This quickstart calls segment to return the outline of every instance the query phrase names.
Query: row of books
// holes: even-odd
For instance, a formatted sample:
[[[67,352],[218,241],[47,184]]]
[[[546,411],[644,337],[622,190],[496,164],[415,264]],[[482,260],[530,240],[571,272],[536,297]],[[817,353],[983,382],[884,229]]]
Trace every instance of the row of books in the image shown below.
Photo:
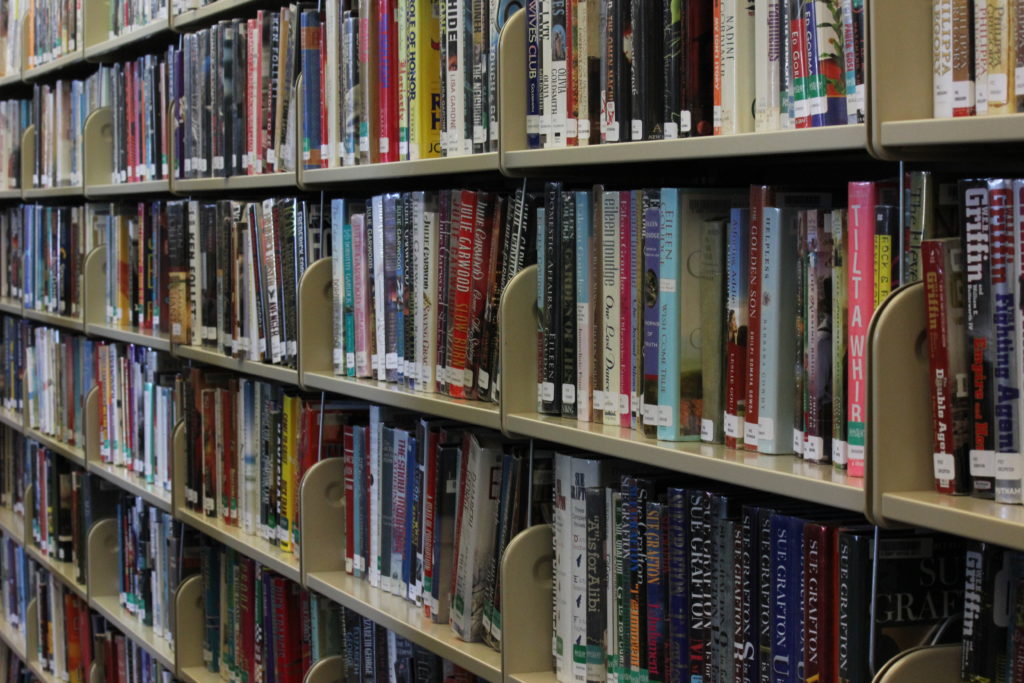
[[[1024,50],[1021,45],[1024,5],[1020,0],[932,0],[933,117],[938,118],[1007,114],[1024,111],[1024,83],[1020,70],[1024,65]]]
[[[420,159],[496,151],[498,138],[497,71],[498,36],[507,18],[519,7],[457,0],[436,5],[420,0],[330,0],[317,12],[303,11],[301,21],[310,38],[300,45],[303,79],[302,164],[309,169]]]
[[[145,648],[127,637],[106,620],[97,614],[93,614],[92,624],[93,650],[96,654],[96,659],[103,662],[103,674],[102,683],[172,683],[175,679],[173,672],[167,669]]]
[[[0,429],[0,508],[9,510],[18,517],[23,517],[25,510],[25,495],[27,487],[32,484],[28,479],[31,467],[26,458],[25,436],[19,431],[3,425]]]
[[[22,64],[23,69],[36,68],[82,49],[84,35],[83,8],[81,3],[74,3],[67,0],[28,0],[25,10],[24,31],[22,38],[27,62]]]
[[[126,344],[97,342],[94,347],[98,396],[100,460],[133,475],[138,482],[168,493],[171,489],[171,474],[173,467],[172,435],[176,424],[183,414],[182,398],[184,394],[183,377],[165,354],[145,347]]]
[[[1020,390],[1024,383],[1024,321],[1020,308],[1022,293],[1019,279],[1024,275],[1024,244],[1020,241],[1024,223],[1024,181],[1016,178],[962,179],[958,187],[959,213],[959,236],[923,241],[922,252],[928,332],[934,475],[938,492],[973,495],[1021,505],[1021,411]]]
[[[84,177],[83,134],[85,121],[90,111],[89,102],[85,94],[85,80],[62,80],[51,83],[37,84],[33,89],[33,108],[32,123],[35,127],[35,152],[33,161],[32,188],[48,188],[81,185]]]
[[[340,454],[340,426],[350,419],[353,412],[351,404],[305,398],[280,386],[227,373],[192,368],[186,377],[183,396],[189,453],[186,463],[185,502],[190,509],[264,539],[284,551],[297,554],[298,534],[298,486],[303,474],[322,457]],[[366,410],[356,406],[355,415]]]
[[[89,670],[95,654],[91,646],[90,613],[87,602],[75,594],[59,579],[43,568],[36,567],[37,576],[34,581],[37,616],[36,652],[32,653],[44,672],[51,673],[57,680],[88,681]]]
[[[197,556],[193,550],[195,532],[174,519],[171,513],[162,511],[144,502],[141,498],[122,491],[117,495],[116,518],[118,529],[118,589],[119,603],[141,626],[150,627],[155,638],[174,645],[173,602],[176,589],[180,582],[197,568]]]
[[[231,176],[295,171],[295,81],[299,70],[300,8],[293,3],[277,10],[258,10],[255,18],[222,20],[212,27],[183,35],[180,48],[172,50],[168,57],[168,78],[174,121],[171,144],[174,148],[174,165],[170,173],[178,179]]]
[[[27,323],[22,325],[23,344],[26,350],[24,369],[27,393],[26,400],[26,418],[29,427],[73,447],[85,448],[85,397],[95,383],[94,342],[83,336],[44,326],[33,326]]]
[[[542,205],[536,207],[538,266],[538,412],[637,429],[657,440],[703,440],[766,453],[797,453],[810,460],[833,463],[863,476],[865,333],[873,309],[901,282],[904,247],[914,249],[901,235],[896,186],[887,183],[853,182],[848,186],[848,211],[834,206],[839,193],[775,189],[771,186],[753,186],[748,190],[666,188],[628,191],[565,191],[560,183],[548,183]]]
[[[11,415],[20,415],[23,409],[24,401],[24,387],[23,360],[25,356],[25,349],[24,345],[26,338],[21,334],[22,324],[18,318],[4,315],[0,317],[0,331],[2,331],[2,344],[0,344],[0,360],[2,364],[0,371],[0,408]]]
[[[30,0],[3,0],[0,4],[0,56],[0,77],[20,76],[23,58],[23,38],[25,31],[24,20]]]
[[[30,568],[31,563],[22,546],[5,531],[0,531],[0,607],[6,623],[12,631],[24,633],[27,623],[27,607],[29,601],[35,592],[31,584],[36,575]],[[10,509],[9,505],[4,507]]]
[[[345,489],[346,502],[344,524],[346,571],[376,587],[423,607],[424,614],[437,623],[449,623],[458,637],[468,643],[483,640],[497,648],[501,640],[499,567],[501,555],[511,538],[530,525],[551,520],[547,504],[551,467],[550,456],[534,453],[526,442],[503,442],[498,434],[370,406],[369,422],[344,427]]]
[[[554,464],[554,578],[553,651],[557,680],[699,680],[869,680],[878,667],[901,650],[928,642],[945,620],[959,616],[963,607],[963,540],[927,532],[879,530],[853,514],[720,484],[680,483],[653,471],[627,474],[617,463],[592,456],[556,453]]]
[[[113,38],[147,26],[157,22],[166,22],[168,15],[168,0],[110,0],[109,8],[108,37]]]
[[[107,325],[153,333],[166,333],[170,328],[170,316],[168,297],[170,274],[169,259],[172,249],[169,218],[173,218],[175,227],[180,230],[184,214],[185,202],[152,202],[113,204],[99,221],[103,235],[102,240],[106,255],[105,282],[105,317]],[[183,244],[173,244],[175,255],[186,253]],[[184,274],[176,273],[178,279]]]
[[[27,99],[10,99],[0,101],[0,190],[9,190],[21,188],[21,160],[20,151],[24,130],[29,124],[31,116],[31,101]]]
[[[20,288],[24,308],[71,317],[80,317],[82,313],[82,274],[84,270],[84,256],[94,245],[91,232],[86,225],[86,210],[81,206],[60,206],[23,204],[9,212],[7,227],[12,231],[12,241],[21,246],[8,254],[9,275],[21,274]],[[21,264],[15,263],[20,252]],[[12,291],[19,291],[12,283]]]
[[[21,301],[23,296],[23,281],[24,259],[22,227],[23,219],[23,213],[20,207],[6,207],[0,210],[0,298]]]
[[[421,391],[443,393],[456,398],[496,400],[499,385],[497,312],[500,295],[507,283],[526,265],[533,262],[531,225],[526,212],[529,197],[521,191],[508,195],[466,190],[380,194],[363,203],[338,198],[331,204],[335,374],[398,383]]]
[[[19,658],[17,653],[4,642],[0,642],[0,679],[6,683],[34,683],[35,677],[24,661]]]
[[[167,59],[164,55],[148,54],[131,61],[115,64],[110,67],[111,89],[109,103],[112,109],[113,131],[111,183],[139,182],[168,178],[166,114],[168,110],[168,74]]]
[[[42,554],[56,562],[70,564],[77,582],[85,584],[85,562],[89,524],[93,518],[88,501],[96,499],[87,492],[91,481],[82,468],[30,439],[26,439],[24,452],[26,476],[33,487],[32,506],[26,511],[32,532],[32,543]]]
[[[529,148],[545,148],[814,127],[863,122],[865,107],[865,26],[863,0],[719,0],[715,2],[622,2],[531,0],[526,3],[527,20],[526,129]]]

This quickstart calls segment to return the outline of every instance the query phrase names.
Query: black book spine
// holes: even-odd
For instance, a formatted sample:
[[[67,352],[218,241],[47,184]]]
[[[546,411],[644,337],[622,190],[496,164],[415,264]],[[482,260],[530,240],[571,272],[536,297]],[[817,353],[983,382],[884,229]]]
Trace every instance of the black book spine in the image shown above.
[[[280,278],[281,294],[284,305],[282,312],[282,341],[286,350],[284,355],[286,364],[294,366],[297,349],[297,303],[298,297],[296,271],[298,264],[295,257],[296,231],[296,199],[286,198],[278,202],[276,211],[279,215],[279,240],[281,257]]]
[[[511,237],[510,222],[512,218],[509,203],[504,196],[496,196],[495,201],[494,222],[491,243],[491,260],[493,264],[482,324],[479,355],[479,371],[477,375],[477,387],[480,398],[494,400],[492,388],[498,351],[498,331],[497,320],[500,297],[506,283]]]
[[[233,266],[233,261],[230,251],[230,245],[232,230],[230,200],[221,200],[216,203],[216,279],[217,283],[216,310],[216,328],[217,332],[216,345],[219,352],[227,355],[231,354],[230,341],[231,337],[228,329],[232,307],[231,275]]]
[[[692,0],[681,0],[682,22],[681,28],[683,61],[682,74],[682,96],[683,108],[681,132],[682,136],[709,135],[713,134],[713,37],[711,3]]]
[[[839,680],[844,683],[869,679],[869,658],[870,593],[864,594],[865,589],[870,590],[871,574],[869,539],[864,535],[840,531],[838,538],[838,613],[837,644]]]
[[[204,346],[216,346],[218,284],[217,277],[217,236],[218,230],[216,204],[205,203],[200,206],[201,253],[203,289],[201,294],[202,298],[201,318],[202,332],[201,338]]]
[[[665,138],[675,138],[680,136],[681,130],[680,114],[682,109],[681,92],[681,70],[682,66],[679,0],[662,0],[663,53],[662,74],[664,90],[663,109],[663,132]]]
[[[997,575],[1003,568],[1004,550],[989,543],[971,540],[968,544],[966,555],[961,674],[963,680],[978,683],[1001,680],[1005,670],[1006,658],[1006,625],[997,623],[995,611],[1002,611],[1005,607],[996,604]]]
[[[576,230],[575,201],[573,192],[563,192],[561,196],[561,230],[559,246],[560,252],[559,266],[561,275],[558,342],[560,346],[560,364],[561,416],[573,418],[577,416],[576,385],[577,366],[576,265]]]
[[[443,370],[447,365],[447,340],[449,283],[451,224],[451,192],[446,190],[440,192],[439,198],[438,223],[439,229],[438,252],[438,277],[437,308],[438,312],[437,337],[436,383],[438,393],[446,393],[446,382]]]
[[[605,36],[608,61],[605,86],[606,106],[605,119],[607,123],[605,134],[605,142],[630,141],[631,107],[632,55],[626,52],[632,50],[631,44],[623,38],[630,34],[631,24],[630,0],[607,0],[607,31]]]
[[[555,389],[561,385],[561,375],[559,370],[560,352],[560,309],[561,301],[558,290],[561,275],[560,262],[561,184],[552,182],[547,184],[544,202],[544,226],[542,282],[541,310],[540,314],[542,346],[539,379],[540,385],[538,411],[543,414],[560,414],[560,393]]]

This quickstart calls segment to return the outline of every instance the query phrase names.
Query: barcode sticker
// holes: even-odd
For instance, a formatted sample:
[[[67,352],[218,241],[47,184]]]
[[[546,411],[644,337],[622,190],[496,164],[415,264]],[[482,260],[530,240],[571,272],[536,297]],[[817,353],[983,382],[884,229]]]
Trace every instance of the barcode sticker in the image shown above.
[[[463,373],[463,378],[461,383],[459,384],[460,386],[471,387],[473,386],[473,373],[471,369],[465,369]]]
[[[1014,83],[1015,95],[1024,95],[1024,66],[1019,66],[1015,68],[1015,79]]]
[[[739,417],[733,414],[726,414],[724,418],[724,432],[727,437],[738,439],[743,437],[742,436]]]
[[[618,413],[617,393],[609,392],[604,392],[604,411],[613,415]]]
[[[955,460],[951,453],[934,453],[933,457],[934,477],[941,482],[948,482],[954,479],[955,475]]]
[[[355,352],[348,352],[345,354],[346,358],[346,368],[355,368]]]
[[[988,96],[989,102],[995,104],[1005,104],[1008,100],[1008,78],[1006,73],[989,73],[988,78],[988,87],[989,91]]]
[[[642,120],[638,119],[631,119],[631,140],[642,140],[643,136],[643,124]]]
[[[819,436],[809,436],[804,444],[804,458],[810,460],[818,462],[824,460],[824,439]]]
[[[681,133],[687,133],[691,131],[691,116],[690,111],[686,110],[682,110],[680,113],[680,123],[679,125]]]
[[[793,433],[793,451],[797,454],[802,454],[804,451],[804,434],[802,430],[794,428]]]
[[[343,352],[339,349],[333,349],[333,362],[336,367],[340,367],[344,356]]]
[[[672,405],[658,405],[658,419],[657,423],[659,427],[664,427],[669,428],[673,427],[674,419],[674,413]]]
[[[752,444],[756,444],[759,438],[760,432],[758,423],[746,422],[745,420],[744,425],[744,442]]]
[[[642,410],[642,418],[645,425],[649,425],[656,426],[658,418],[658,412],[659,406],[656,404],[651,404],[645,403]]]
[[[629,394],[619,394],[619,415],[628,415],[630,412],[630,398]]]
[[[605,127],[605,140],[608,142],[619,142],[619,122],[612,120],[607,123]]]
[[[995,455],[993,451],[972,449],[970,452],[970,475],[977,477],[990,477],[995,476]]]
[[[997,480],[1009,480],[1015,483],[1013,485],[1019,489],[1021,477],[1021,457],[1019,453],[997,453],[995,457],[995,467],[996,471],[995,475]]]
[[[397,369],[398,365],[398,360],[397,353],[393,352],[388,352],[385,356],[385,370],[393,370]]]
[[[592,404],[595,410],[604,410],[604,394],[602,390],[598,390],[594,389],[592,393]]]
[[[555,397],[555,390],[553,382],[543,382],[540,384],[541,392],[541,401],[548,402],[554,401]]]
[[[715,437],[714,428],[714,421],[710,419],[704,418],[701,421],[701,440],[707,442],[713,442]]]
[[[847,442],[833,438],[832,445],[832,458],[834,464],[841,465],[845,465],[847,461]]]
[[[490,384],[489,374],[486,370],[480,369],[478,377],[478,387],[483,391],[488,391]],[[423,381],[429,381],[428,378],[424,378]]]
[[[379,141],[379,153],[385,155],[389,153],[390,149],[390,139],[386,136],[382,136]]]
[[[565,404],[576,404],[576,384],[564,383],[562,385],[562,402]]]
[[[578,119],[576,124],[577,126],[577,137],[581,140],[589,140],[590,136],[590,119]]]
[[[676,278],[659,278],[659,288],[661,292],[672,293],[676,292]]]
[[[679,127],[678,122],[672,121],[664,123],[664,135],[665,139],[677,139],[679,136]]]
[[[775,436],[774,425],[774,419],[767,417],[761,417],[758,426],[758,431],[760,438],[769,441],[774,440]]]

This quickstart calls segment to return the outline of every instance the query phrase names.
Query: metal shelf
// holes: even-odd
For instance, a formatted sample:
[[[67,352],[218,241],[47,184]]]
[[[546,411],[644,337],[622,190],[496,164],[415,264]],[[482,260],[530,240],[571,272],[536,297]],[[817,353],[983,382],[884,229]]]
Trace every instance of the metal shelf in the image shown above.
[[[107,198],[116,199],[130,196],[134,197],[138,196],[166,194],[170,194],[170,182],[166,179],[147,181],[103,184],[95,185],[86,185],[84,191],[87,199],[103,199]]]
[[[22,83],[22,76],[21,71],[17,73],[11,74],[6,76],[0,77],[0,88],[2,88]]]
[[[15,654],[21,661],[27,663],[26,656],[26,652],[25,637],[23,633],[15,629],[8,622],[6,618],[0,618],[0,638]]]
[[[0,529],[2,529],[19,545],[24,546],[24,525],[25,521],[23,517],[19,516],[10,507],[0,507]],[[4,623],[4,619],[0,619],[0,623]]]
[[[82,318],[75,318],[47,312],[32,309],[24,308],[22,315],[27,319],[53,326],[57,326],[66,329],[77,332],[84,332],[85,326]]]
[[[8,189],[6,190],[0,190],[0,200],[11,200],[16,201],[22,199],[22,189]]]
[[[247,556],[256,560],[266,567],[295,582],[301,582],[299,556],[284,552],[257,536],[246,534],[241,528],[230,526],[217,519],[203,516],[187,509],[177,508],[174,513],[177,518],[201,532]]]
[[[22,190],[22,197],[26,200],[34,200],[57,199],[80,197],[84,197],[84,186],[80,184],[78,185],[61,186],[48,188],[27,188]]]
[[[24,419],[23,415],[0,409],[0,423],[19,432],[24,432]]]
[[[75,464],[84,467],[86,463],[84,449],[81,447],[71,445],[43,433],[35,429],[26,427],[24,432],[27,438],[34,440],[51,450],[70,460]]]
[[[23,310],[21,301],[19,299],[8,297],[2,297],[0,300],[0,313],[5,313],[17,316],[21,316]]]
[[[168,335],[164,333],[153,333],[141,332],[136,330],[116,327],[103,324],[87,323],[85,327],[85,332],[90,335],[114,341],[129,343],[149,347],[159,351],[170,352],[171,346]]]
[[[293,385],[298,385],[298,372],[293,368],[234,358],[205,348],[190,346],[174,345],[173,352],[176,356],[219,367],[224,369],[247,374],[268,380]]]
[[[50,75],[63,70],[69,67],[82,64],[85,60],[84,50],[80,49],[33,68],[28,68],[23,70],[21,76],[22,80],[29,82],[42,79]]]
[[[71,562],[61,562],[47,556],[27,539],[23,546],[28,556],[46,569],[81,598],[87,599],[87,584],[79,583],[76,578],[76,569]]]
[[[488,173],[498,174],[499,170],[499,155],[495,152],[488,153],[385,163],[367,164],[307,170],[301,170],[299,174],[300,184],[307,188],[325,189],[336,186],[378,180],[421,178],[454,175]]]
[[[351,576],[342,571],[309,574],[305,577],[307,587],[393,631],[397,634],[426,648],[476,675],[491,681],[501,681],[501,654],[483,643],[467,643],[458,639],[448,624],[437,624],[424,616],[423,608],[399,597],[370,586],[366,581]]]
[[[882,515],[889,521],[930,528],[935,530],[993,543],[1017,550],[1024,550],[1024,506],[1004,504],[968,496],[953,496],[932,491],[885,492],[881,499]]]
[[[165,512],[172,512],[172,501],[171,492],[144,482],[141,477],[129,471],[124,467],[100,462],[90,461],[86,467],[88,471],[112,483],[127,492],[140,498],[145,502]]]
[[[305,373],[302,378],[303,386],[309,389],[325,391],[390,406],[414,411],[498,430],[501,426],[501,419],[497,405],[491,403],[450,398],[443,395],[417,392],[394,383],[334,376],[318,373]]]
[[[171,178],[170,189],[174,194],[185,196],[195,194],[218,193],[237,191],[264,190],[284,190],[293,191],[297,190],[296,177],[295,173],[270,173],[258,175],[240,175],[221,178],[204,178],[180,180]]]
[[[178,15],[171,15],[170,22],[172,29],[179,32],[198,28],[205,24],[214,22],[222,16],[237,10],[259,6],[255,0],[218,0],[199,8],[188,10]]]
[[[131,640],[154,656],[162,665],[173,672],[175,668],[173,646],[165,639],[157,635],[153,627],[143,625],[137,618],[121,606],[117,596],[95,596],[89,599],[90,606],[106,618]]]
[[[147,25],[131,29],[119,36],[112,37],[92,45],[85,45],[85,59],[91,61],[104,61],[98,58],[112,55],[118,52],[135,46],[163,33],[171,31],[169,21],[165,18],[152,22]]]

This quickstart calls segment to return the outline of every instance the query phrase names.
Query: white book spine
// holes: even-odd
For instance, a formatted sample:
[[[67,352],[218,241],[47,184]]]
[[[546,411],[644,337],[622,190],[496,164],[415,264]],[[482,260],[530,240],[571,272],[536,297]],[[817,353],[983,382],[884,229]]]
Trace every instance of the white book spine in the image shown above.
[[[593,385],[592,381],[595,359],[594,328],[593,318],[594,298],[591,294],[595,291],[594,278],[599,275],[592,271],[593,251],[595,244],[589,192],[577,192],[576,197],[576,238],[577,320],[577,393],[577,419],[582,422],[589,422],[593,420],[592,399]]]
[[[375,195],[372,201],[373,276],[374,280],[374,320],[375,324],[376,350],[372,362],[379,381],[386,381],[385,354],[385,303],[384,270],[383,199],[382,195]]]
[[[538,30],[539,34],[541,58],[540,63],[540,101],[541,105],[540,128],[542,147],[554,146],[552,134],[553,123],[552,119],[553,111],[553,78],[551,39],[551,7],[553,0],[537,0],[539,23]]]
[[[569,513],[570,531],[569,535],[570,565],[570,638],[569,649],[571,656],[566,658],[572,661],[572,681],[588,681],[586,656],[587,642],[587,533],[586,488],[603,485],[603,462],[595,458],[574,457],[572,461],[572,477],[569,490]]]
[[[438,312],[437,302],[438,292],[439,224],[439,217],[436,204],[433,200],[425,208],[424,215],[425,227],[425,255],[424,291],[419,308],[423,309],[426,320],[424,330],[425,338],[419,340],[424,349],[424,356],[420,370],[421,374],[422,390],[428,392],[436,392],[436,379],[435,372],[438,354],[437,342]]]
[[[750,48],[754,41],[755,26],[753,13],[748,10],[750,3],[744,0],[722,0],[721,9],[722,42],[721,49],[722,73],[722,134],[753,132],[754,120],[751,104],[754,98],[754,74],[755,70],[754,53]]]
[[[368,570],[370,586],[377,587],[381,586],[380,561],[381,548],[380,527],[380,503],[381,451],[382,407],[371,405],[370,409],[369,434],[369,446],[370,482],[368,494],[369,498],[369,517],[368,521],[369,537],[369,566]]]
[[[343,226],[345,219],[345,199],[335,199],[331,201],[332,281],[333,313],[333,351],[332,356],[335,375],[345,375],[344,322],[344,267]]]
[[[561,683],[571,679],[571,657],[566,656],[571,646],[570,571],[567,548],[572,548],[569,536],[571,523],[569,518],[568,495],[572,477],[572,456],[556,453],[554,457],[553,513],[552,518],[554,555],[552,571],[553,604],[552,623],[552,653],[554,658],[556,679]]]
[[[976,115],[984,115],[988,114],[989,88],[988,70],[989,58],[989,27],[988,0],[977,0],[973,3],[974,17],[973,32],[974,54],[974,79],[975,111]]]
[[[779,0],[755,0],[755,27],[754,36],[756,73],[755,78],[756,99],[755,108],[755,127],[758,132],[779,130],[780,124],[780,24],[781,20]]]
[[[603,420],[605,424],[619,425],[620,363],[620,333],[619,327],[620,311],[619,270],[620,266],[619,223],[619,192],[607,191],[603,195],[602,226],[602,236],[601,243],[603,266],[601,291],[603,306],[603,316],[606,322],[602,341],[604,362],[603,392],[604,404]]]
[[[426,359],[426,344],[428,311],[424,310],[433,301],[427,299],[427,255],[425,242],[427,237],[425,221],[425,197],[421,191],[413,194],[412,207],[414,290],[406,295],[414,298],[414,340],[415,348],[412,353],[411,371],[407,373],[413,380],[412,386],[418,390],[424,390],[423,370]]]
[[[326,159],[326,166],[331,167],[339,165],[338,154],[340,147],[340,135],[341,115],[339,99],[340,87],[325,87],[325,92],[327,100],[327,139],[323,141],[322,150],[322,158]],[[325,18],[326,30],[326,72],[323,76],[328,79],[339,73],[339,54],[340,50],[338,10],[340,3],[329,0],[326,4]],[[333,222],[332,225],[341,225]]]

